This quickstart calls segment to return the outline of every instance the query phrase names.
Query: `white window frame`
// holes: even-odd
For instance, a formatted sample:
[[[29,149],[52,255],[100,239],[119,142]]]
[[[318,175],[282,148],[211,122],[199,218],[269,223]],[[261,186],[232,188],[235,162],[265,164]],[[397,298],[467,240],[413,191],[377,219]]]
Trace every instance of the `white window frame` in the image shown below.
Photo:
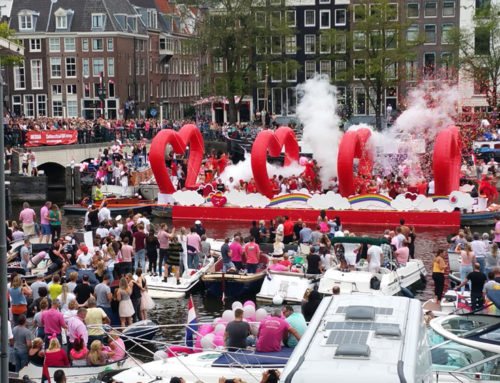
[[[103,77],[105,68],[104,58],[100,57],[98,58],[92,58],[92,76],[95,77],[99,77],[101,71],[98,70],[96,74],[96,64],[100,62],[102,62],[102,67]]]
[[[66,114],[67,118],[74,118],[78,117],[78,100],[67,100],[66,105]],[[76,108],[76,112],[75,114],[75,110]]]
[[[285,37],[285,53],[288,54],[296,54],[297,52],[297,35],[289,35]]]
[[[49,52],[60,52],[60,38],[58,37],[50,37],[49,40]],[[57,41],[57,44],[54,43]]]
[[[283,44],[281,36],[277,35],[279,36],[272,36],[271,39],[271,54],[282,54],[283,50],[283,48],[282,44]],[[275,44],[273,43],[277,40],[276,39],[279,41],[279,50],[277,51],[273,48],[275,48]]]
[[[322,34],[320,34],[319,37],[319,53],[322,54],[331,54],[331,46],[330,42],[328,38]],[[322,39],[326,37],[328,41],[328,44],[326,44],[327,49],[325,50],[321,49],[323,48]]]
[[[102,13],[92,13],[91,19],[92,21],[92,29],[104,28],[104,23],[105,15]],[[100,19],[100,24],[99,22]]]
[[[30,52],[41,52],[41,39],[39,38],[32,38],[29,40],[30,46]],[[35,44],[35,48],[34,46]]]
[[[104,39],[102,38],[92,38],[92,52],[103,52],[104,50]],[[101,48],[94,48],[94,41],[101,41]]]
[[[288,68],[288,63],[286,63],[286,81],[289,82],[297,82],[297,69],[296,66],[293,70],[289,71]]]
[[[113,52],[114,50],[114,42],[113,38],[107,38],[106,41],[106,50],[109,52]]]
[[[330,29],[331,25],[331,14],[330,10],[320,10],[319,13],[319,29]],[[322,15],[324,14],[328,14],[328,25],[322,25]]]
[[[305,35],[304,36],[304,53],[307,54],[316,54],[316,35],[314,34],[307,34]],[[308,39],[312,39],[313,43],[313,50],[308,50]]]
[[[304,27],[315,27],[316,25],[316,11],[313,9],[307,9],[305,10],[304,11]],[[308,13],[312,13],[313,15],[313,23],[307,23],[307,15]]]
[[[424,24],[424,34],[425,40],[424,45],[436,45],[437,43],[437,25],[435,24]],[[434,28],[434,42],[427,42],[427,35],[426,28],[433,26]]]
[[[67,29],[68,27],[68,18],[66,14],[64,15],[57,15],[55,16],[56,24],[56,29]]]
[[[344,8],[340,9],[335,9],[335,21],[334,19],[335,26],[346,26],[347,22],[347,14],[346,9],[342,9]],[[341,22],[337,22],[337,14],[340,13],[341,11],[344,15],[344,21],[342,24]]]
[[[410,19],[418,19],[420,16],[420,3],[415,1],[414,2],[408,3],[407,2],[406,9],[406,17]],[[416,5],[417,7],[417,16],[409,16],[409,11],[410,7],[409,6],[411,5]]]
[[[66,94],[69,95],[76,95],[77,93],[77,85],[75,84],[67,84],[66,87]]]
[[[386,21],[398,21],[399,19],[399,4],[397,3],[389,3],[388,6],[389,9],[391,7],[389,6],[394,6],[394,4],[396,8],[395,19],[390,19]]]
[[[281,62],[277,61],[273,61],[270,66],[271,70],[270,71],[271,82],[274,83],[278,83],[282,82],[283,74]],[[279,78],[275,77],[275,69],[278,68],[279,76]]]
[[[90,77],[90,65],[89,58],[82,58],[82,75],[85,79],[86,78]]]
[[[88,52],[89,50],[89,39],[87,38],[82,38],[82,51],[84,52]]]
[[[38,94],[36,98],[37,115],[38,117],[47,115],[47,96],[44,94]],[[44,105],[43,108],[45,113],[41,113],[40,110],[43,109],[39,106]]]
[[[67,78],[76,78],[77,76],[77,61],[76,57],[65,57],[65,74]],[[68,70],[69,66],[71,66],[74,65],[74,75],[70,75]],[[73,63],[69,63],[68,60],[73,60]]]
[[[452,43],[449,38],[445,40],[445,36],[446,30],[449,27],[448,32],[455,27],[454,23],[442,23],[441,26],[441,38],[440,36],[441,41],[440,41],[442,45],[447,45]]]
[[[34,118],[36,113],[36,107],[35,98],[33,94],[24,94],[23,97],[24,109],[23,107],[25,116],[30,118]],[[28,110],[28,104],[32,104],[31,113]],[[31,102],[27,100],[31,97]]]
[[[353,33],[353,50],[356,51],[361,51],[367,48],[367,37],[365,32],[355,31]],[[358,48],[356,44],[358,40],[359,41],[362,41],[362,38],[364,38],[364,43],[362,48]],[[361,35],[361,39],[360,37]]]
[[[22,31],[28,31],[33,30],[34,27],[33,22],[33,13],[23,12],[18,15],[19,26],[19,30]]]
[[[108,57],[107,60],[107,73],[108,77],[114,77],[115,73],[115,65],[114,58],[112,57]]]
[[[424,18],[437,18],[439,13],[438,8],[438,4],[437,0],[433,0],[435,1],[424,1],[423,4],[423,14]],[[426,15],[426,11],[427,7],[425,6],[429,3],[433,3],[435,6],[435,15],[429,16]]]
[[[336,60],[335,63],[335,80],[338,81],[345,81],[345,75],[347,67],[347,64],[345,60]],[[340,78],[340,74],[342,71],[344,78]]]
[[[304,62],[304,75],[306,80],[314,77],[317,72],[316,63],[317,62],[313,60],[309,60]],[[313,66],[314,68],[312,75],[308,75],[308,71],[310,71],[310,67],[309,69],[308,66]]]
[[[50,78],[58,78],[56,79],[62,78],[62,62],[61,57],[50,57]],[[58,71],[54,71],[54,67],[55,67],[57,66],[59,67]]]
[[[54,96],[61,96],[63,93],[63,89],[62,84],[52,84],[51,89],[51,94]]]
[[[319,71],[320,69],[320,74],[327,74],[329,79],[333,78],[332,77],[332,65],[331,60],[320,60],[320,66]],[[327,73],[324,72],[323,67],[324,63],[329,69],[325,72]]]
[[[296,11],[294,10],[286,10],[285,13],[285,18],[286,22],[289,27],[296,27],[297,22],[296,21]],[[288,16],[289,14],[293,14],[293,24],[289,22]]]
[[[335,43],[334,47],[335,53],[346,53],[347,47],[347,36],[344,34],[337,34],[335,37]],[[343,42],[343,50],[337,51],[337,38],[342,38]]]
[[[418,37],[420,33],[420,24],[412,24],[408,26],[406,33],[406,40],[409,42],[414,42],[418,40]],[[416,34],[414,38],[410,39],[410,32],[414,33],[416,30]]]
[[[366,60],[361,58],[357,58],[353,59],[353,79],[356,80],[362,80],[366,79],[366,72],[367,67]],[[361,77],[356,77],[357,75],[355,70],[356,66],[356,61],[362,61],[364,62],[364,66],[365,70],[364,77],[360,78]]]
[[[441,14],[443,18],[452,18],[456,16],[456,2],[454,1],[443,1],[442,3],[442,7]],[[449,9],[446,7],[445,8],[445,4],[453,4],[453,15],[445,15],[444,13],[445,9]]]
[[[264,21],[263,25],[258,25],[259,28],[265,28],[267,24],[267,16],[266,12],[262,11],[256,11],[255,14],[255,21],[258,22],[259,22],[261,16],[263,16],[263,21]]]
[[[75,52],[76,50],[76,39],[73,37],[65,37],[64,40],[64,51],[67,52]],[[71,43],[69,44],[68,43],[66,42],[71,42],[72,39],[73,42],[72,45],[73,48],[71,50]],[[68,48],[68,44],[69,46]]]
[[[52,100],[52,116],[55,117],[62,117],[64,116],[64,112],[63,101],[61,100]],[[55,109],[56,111],[56,103],[58,110],[60,107],[60,114],[56,114]]]
[[[369,114],[369,110],[368,102],[369,104],[368,97],[368,96],[365,88],[364,88],[357,87],[353,89],[353,114],[356,115],[360,116],[367,115]],[[365,109],[364,113],[359,113],[358,109],[357,108],[357,97],[356,97],[358,93],[362,93],[364,94],[365,104]]]
[[[14,90],[25,90],[26,88],[26,73],[25,62],[23,59],[22,64],[23,65],[15,66],[13,68],[14,86]]]

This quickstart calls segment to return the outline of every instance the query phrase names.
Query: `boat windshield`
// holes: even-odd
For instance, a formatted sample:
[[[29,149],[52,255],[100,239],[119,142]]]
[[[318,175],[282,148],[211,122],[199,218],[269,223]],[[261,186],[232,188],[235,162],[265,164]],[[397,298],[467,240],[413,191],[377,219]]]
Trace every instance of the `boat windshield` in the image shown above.
[[[469,337],[474,335],[483,331],[492,325],[492,323],[487,321],[482,321],[480,317],[458,316],[454,316],[449,319],[445,320],[441,323],[443,329],[449,331],[455,335],[461,337]]]

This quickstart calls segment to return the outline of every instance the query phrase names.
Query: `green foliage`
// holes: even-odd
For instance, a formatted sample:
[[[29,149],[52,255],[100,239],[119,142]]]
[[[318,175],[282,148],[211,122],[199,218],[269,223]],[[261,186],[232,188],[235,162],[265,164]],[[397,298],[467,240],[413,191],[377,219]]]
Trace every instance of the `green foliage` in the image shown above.
[[[184,109],[184,117],[187,118],[194,118],[196,114],[196,110],[195,110],[194,106],[191,105],[185,108]]]
[[[14,38],[15,32],[13,29],[9,29],[7,21],[0,24],[0,37],[2,37],[18,44],[22,46],[22,42]],[[11,56],[6,56],[1,58],[2,66],[17,66],[22,65],[23,57]]]

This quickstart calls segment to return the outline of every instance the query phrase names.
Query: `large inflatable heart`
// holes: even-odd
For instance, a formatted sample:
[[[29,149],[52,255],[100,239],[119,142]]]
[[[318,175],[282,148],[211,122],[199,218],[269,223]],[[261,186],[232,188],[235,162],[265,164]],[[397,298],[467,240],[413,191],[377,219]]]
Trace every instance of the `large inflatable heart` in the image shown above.
[[[227,202],[227,198],[221,193],[217,193],[211,196],[211,200],[212,204],[216,207],[223,207]]]
[[[435,195],[448,195],[459,189],[460,179],[461,157],[462,144],[459,132],[457,126],[449,126],[438,134],[434,145],[433,158],[433,170],[435,185]]]
[[[152,170],[161,193],[170,195],[176,191],[171,181],[165,161],[165,151],[167,144],[171,145],[175,154],[184,154],[188,145],[189,147],[189,153],[188,168],[185,185],[189,189],[196,187],[196,182],[203,158],[204,148],[204,143],[203,138],[198,128],[192,124],[186,124],[178,132],[171,129],[162,130],[156,135],[151,144],[149,158]]]
[[[337,165],[337,169],[339,185],[339,192],[344,197],[348,197],[355,194],[354,176],[353,172],[354,158],[359,158],[358,171],[358,176],[365,176],[371,178],[373,163],[374,147],[368,142],[372,132],[366,128],[361,128],[356,130],[346,132],[341,140],[338,152]]]
[[[267,170],[267,157],[268,151],[270,156],[276,157],[280,156],[283,146],[285,150],[285,155],[284,166],[288,166],[293,162],[298,162],[299,158],[299,148],[295,134],[291,128],[285,126],[279,128],[274,132],[270,130],[264,130],[258,134],[253,144],[251,154],[251,163],[253,175],[258,192],[272,199],[274,194]]]

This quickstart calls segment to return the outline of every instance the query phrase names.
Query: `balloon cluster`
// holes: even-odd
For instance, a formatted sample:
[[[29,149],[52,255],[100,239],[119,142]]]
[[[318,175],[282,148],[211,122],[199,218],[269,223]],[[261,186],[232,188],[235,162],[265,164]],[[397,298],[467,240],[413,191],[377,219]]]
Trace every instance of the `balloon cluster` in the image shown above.
[[[253,335],[257,335],[259,326],[261,321],[268,316],[267,311],[263,308],[256,309],[254,302],[249,300],[242,304],[241,302],[237,301],[233,302],[231,310],[225,310],[221,317],[215,319],[212,324],[204,324],[199,327],[196,339],[195,348],[206,350],[213,350],[224,345],[224,334],[227,324],[235,319],[235,315],[234,313],[236,309],[243,309],[243,320],[249,322],[251,329]]]

